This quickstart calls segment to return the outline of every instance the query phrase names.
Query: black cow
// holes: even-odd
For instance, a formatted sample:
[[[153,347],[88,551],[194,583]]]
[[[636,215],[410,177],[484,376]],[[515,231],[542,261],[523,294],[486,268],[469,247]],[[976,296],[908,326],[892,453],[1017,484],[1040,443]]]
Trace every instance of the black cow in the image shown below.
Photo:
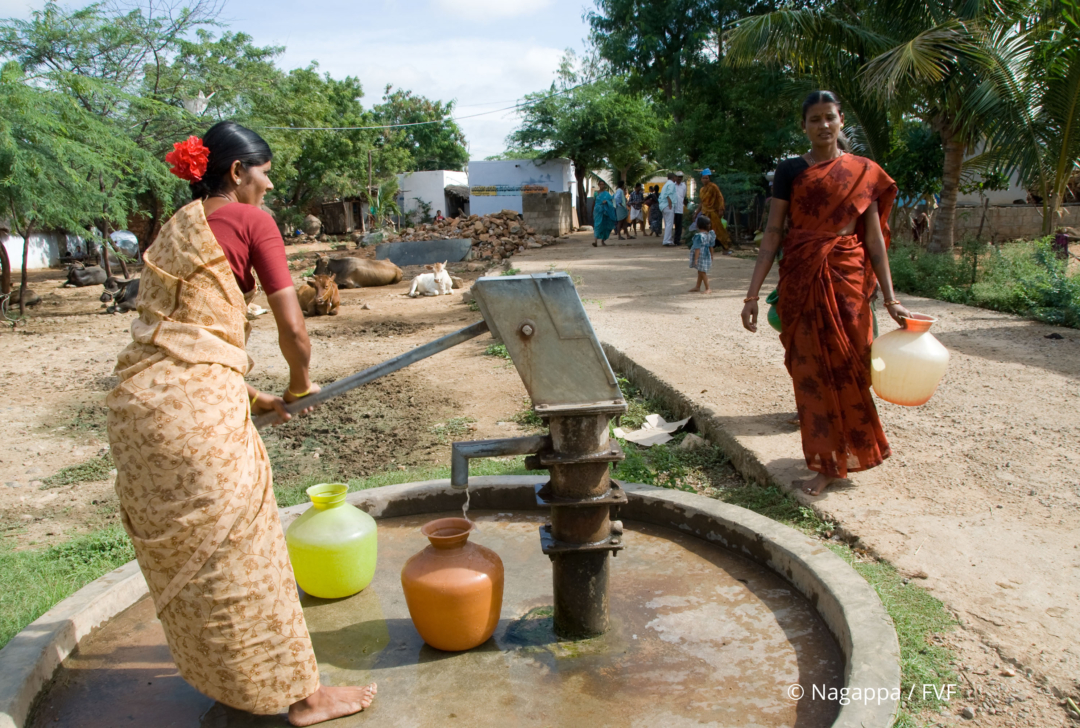
[[[96,266],[85,266],[81,263],[74,263],[68,266],[67,279],[63,287],[75,286],[73,287],[81,287],[105,284],[107,279],[107,274],[103,268]]]
[[[104,291],[99,299],[104,303],[113,302],[113,305],[107,307],[106,312],[111,313],[135,311],[136,307],[139,289],[139,278],[124,280],[113,277],[109,277],[104,283]]]

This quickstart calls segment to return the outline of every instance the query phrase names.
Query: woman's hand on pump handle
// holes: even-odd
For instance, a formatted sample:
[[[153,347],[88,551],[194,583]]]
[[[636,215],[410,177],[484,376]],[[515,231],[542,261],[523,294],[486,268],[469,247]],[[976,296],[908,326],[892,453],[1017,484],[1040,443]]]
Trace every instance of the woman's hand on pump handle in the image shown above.
[[[278,422],[272,423],[276,426],[290,420],[294,416],[285,409],[286,404],[294,402],[301,398],[287,389],[283,396],[278,396],[265,392],[257,392],[254,396],[252,403],[252,414],[259,415],[274,412],[278,417]],[[320,392],[318,385],[312,384],[309,390],[303,393],[304,397]],[[296,414],[306,415],[313,411],[314,406],[305,409]]]

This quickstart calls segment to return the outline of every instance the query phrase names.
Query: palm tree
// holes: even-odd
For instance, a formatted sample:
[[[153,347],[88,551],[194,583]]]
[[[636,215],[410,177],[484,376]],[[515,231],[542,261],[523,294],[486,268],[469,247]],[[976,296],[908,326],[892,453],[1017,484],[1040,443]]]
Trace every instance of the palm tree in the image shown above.
[[[992,85],[988,91],[1003,101],[995,106],[1003,110],[988,129],[988,151],[976,161],[980,166],[1017,171],[1021,179],[1029,188],[1038,190],[1043,202],[1043,235],[1050,235],[1070,189],[1070,181],[1080,168],[1080,3],[1076,0],[1033,0],[1026,16],[1033,19],[999,31],[994,39],[991,72]]]
[[[986,82],[985,24],[996,20],[1001,8],[990,0],[897,0],[844,0],[820,8],[784,10],[740,20],[727,35],[730,61],[740,64],[763,61],[783,64],[841,94],[847,115],[854,116],[868,155],[881,162],[888,148],[888,117],[914,113],[940,134],[944,151],[943,181],[940,206],[929,247],[934,252],[953,248],[956,205],[965,153],[975,143],[994,108],[986,94],[980,96],[984,103],[972,104]]]

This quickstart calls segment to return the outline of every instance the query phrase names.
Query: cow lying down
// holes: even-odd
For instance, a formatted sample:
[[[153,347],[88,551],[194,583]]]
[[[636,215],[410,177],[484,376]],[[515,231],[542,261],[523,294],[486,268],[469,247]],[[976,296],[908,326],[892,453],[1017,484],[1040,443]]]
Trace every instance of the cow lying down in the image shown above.
[[[413,281],[408,296],[414,298],[420,295],[428,296],[445,295],[450,295],[453,287],[453,281],[445,268],[446,261],[425,266],[425,268],[434,272],[419,274]]]
[[[402,280],[403,272],[397,265],[387,260],[373,260],[350,257],[330,258],[326,256],[317,256],[314,275],[332,275],[338,287],[344,289],[374,287],[394,284]]]
[[[300,286],[297,292],[301,308],[305,316],[337,315],[340,307],[340,298],[338,288],[331,275],[317,275]]]
[[[136,310],[140,279],[136,278],[127,280],[110,277],[104,282],[104,291],[99,300],[104,303],[113,303],[105,309],[107,313],[130,312]]]
[[[98,266],[86,266],[79,261],[68,266],[67,273],[67,277],[63,287],[82,287],[105,284],[108,277],[104,269]]]

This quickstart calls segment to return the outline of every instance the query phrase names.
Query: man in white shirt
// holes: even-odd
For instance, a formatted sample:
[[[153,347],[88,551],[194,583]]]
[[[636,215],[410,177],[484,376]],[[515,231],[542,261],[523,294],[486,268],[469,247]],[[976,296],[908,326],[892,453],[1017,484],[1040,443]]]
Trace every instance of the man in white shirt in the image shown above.
[[[675,173],[675,191],[674,214],[673,224],[674,224],[674,244],[679,244],[682,240],[682,229],[683,215],[687,190],[683,173],[680,171]]]
[[[673,226],[677,197],[675,179],[675,173],[669,173],[668,179],[664,184],[659,196],[659,204],[663,220],[664,229],[663,246],[672,246],[675,244],[673,240]]]

